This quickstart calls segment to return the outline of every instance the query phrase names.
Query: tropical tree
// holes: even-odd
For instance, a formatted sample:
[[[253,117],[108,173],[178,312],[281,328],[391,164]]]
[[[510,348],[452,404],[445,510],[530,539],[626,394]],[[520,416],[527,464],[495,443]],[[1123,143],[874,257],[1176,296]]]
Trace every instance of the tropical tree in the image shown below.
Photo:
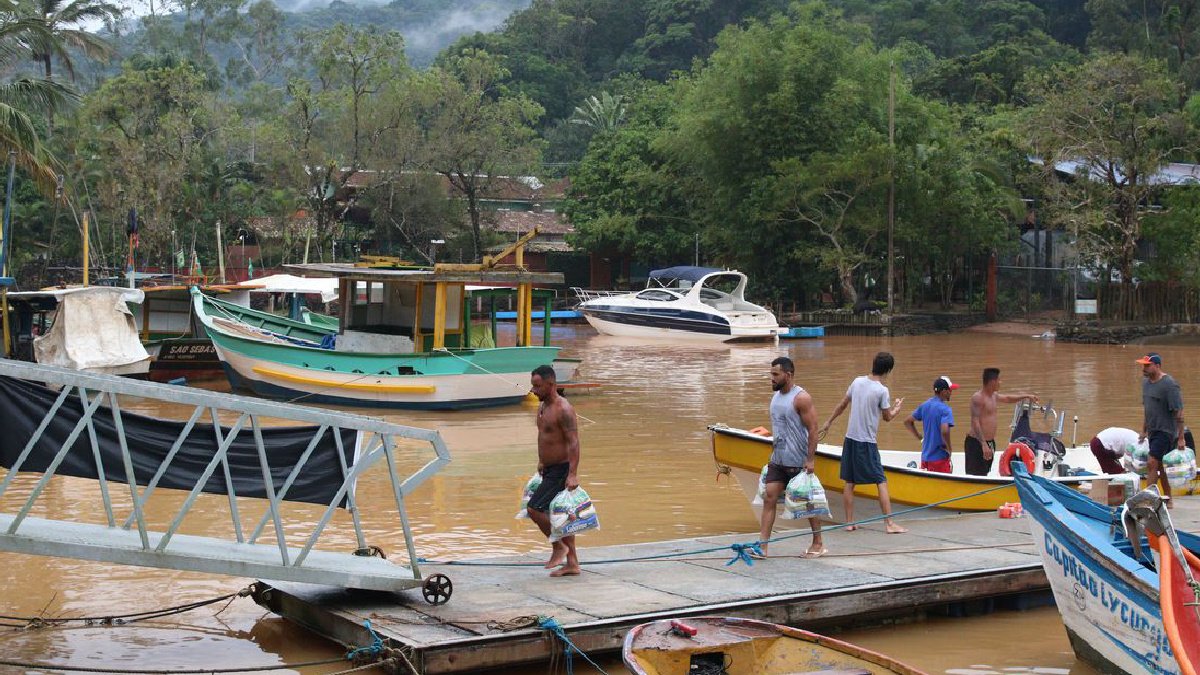
[[[1036,103],[1028,111],[1021,125],[1030,142],[1029,151],[1043,161],[1048,216],[1056,223],[1077,233],[1082,255],[1118,269],[1121,277],[1121,309],[1125,309],[1134,275],[1134,264],[1147,207],[1155,202],[1163,184],[1155,178],[1158,170],[1185,147],[1187,127],[1177,109],[1175,86],[1162,63],[1134,55],[1100,55],[1077,67],[1058,67],[1030,84],[1029,94]]]
[[[596,131],[611,131],[621,124],[626,113],[622,95],[614,96],[605,90],[600,97],[593,95],[585,99],[583,106],[575,107],[573,116],[569,119],[571,123],[588,127]]]
[[[466,202],[471,232],[473,258],[478,259],[482,251],[482,224],[481,198],[496,177],[503,175],[526,175],[536,167],[540,158],[541,148],[533,127],[544,110],[539,105],[523,95],[509,95],[500,85],[507,72],[494,57],[484,52],[468,51],[449,60],[443,68],[435,68],[431,72],[436,92],[423,111],[422,128],[426,130],[425,144],[429,153],[424,165],[446,178]]]
[[[33,59],[42,64],[45,78],[50,79],[54,76],[53,64],[56,59],[71,78],[75,78],[75,66],[73,55],[79,53],[89,58],[106,59],[113,51],[112,45],[101,36],[82,27],[83,23],[99,21],[110,26],[123,15],[121,7],[101,0],[73,0],[67,4],[62,0],[16,0],[19,17],[42,24],[38,39],[30,41]]]
[[[0,83],[0,149],[12,154],[18,164],[31,173],[45,191],[53,190],[56,184],[55,160],[41,140],[38,120],[48,118],[73,106],[78,100],[78,94],[70,87],[47,78],[19,77]],[[32,45],[44,45],[52,42],[52,37],[43,21],[19,16],[16,5],[9,0],[0,3],[0,29],[0,64],[10,72],[14,71],[16,62],[33,56]]]

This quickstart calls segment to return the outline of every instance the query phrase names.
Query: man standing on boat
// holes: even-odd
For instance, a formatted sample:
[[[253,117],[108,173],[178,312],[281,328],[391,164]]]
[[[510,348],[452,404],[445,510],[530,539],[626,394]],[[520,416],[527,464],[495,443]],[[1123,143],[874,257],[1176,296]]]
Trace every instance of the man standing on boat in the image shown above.
[[[531,372],[531,390],[540,401],[536,421],[538,432],[538,471],[542,478],[541,484],[530,498],[526,508],[530,518],[548,538],[552,534],[548,510],[553,499],[563,490],[574,490],[579,487],[578,470],[580,451],[577,417],[572,405],[558,393],[555,373],[551,365],[541,365]],[[576,576],[582,572],[577,555],[574,534],[552,543],[552,553],[544,568],[552,570],[551,577]]]
[[[1029,398],[1035,403],[1039,401],[1038,395],[1032,393],[1000,394],[1000,369],[988,367],[983,370],[981,389],[973,394],[970,400],[971,430],[964,440],[965,462],[965,470],[968,475],[986,476],[990,473],[995,455],[998,405],[1016,403]]]
[[[948,377],[942,375],[933,382],[933,396],[916,408],[912,414],[903,423],[917,439],[922,441],[921,469],[944,473],[952,473],[950,430],[954,425],[953,412],[948,404],[953,390],[957,389],[959,385],[952,383]],[[917,430],[915,424],[922,421],[923,434]]]
[[[1182,397],[1179,384],[1162,370],[1162,359],[1158,353],[1149,353],[1135,361],[1143,367],[1144,380],[1142,390],[1144,413],[1144,423],[1139,442],[1144,438],[1149,440],[1149,458],[1147,462],[1147,485],[1159,484],[1162,496],[1170,500],[1171,488],[1161,461],[1167,453],[1176,448],[1185,449],[1185,440]]]
[[[849,406],[851,407],[841,458],[840,478],[844,481],[843,500],[848,532],[859,528],[854,524],[854,488],[856,484],[874,484],[877,489],[882,513],[885,517],[886,531],[891,534],[908,532],[891,518],[891,505],[876,439],[880,419],[890,422],[899,412],[903,398],[897,398],[893,405],[890,400],[890,393],[884,382],[894,367],[894,358],[889,352],[878,352],[873,361],[871,374],[856,378],[849,387],[845,396],[819,431],[819,438],[823,438],[834,420]]]
[[[768,551],[768,545],[776,516],[776,507],[788,482],[802,471],[812,474],[814,470],[817,444],[817,416],[811,395],[794,383],[794,363],[789,357],[780,357],[772,361],[770,372],[773,394],[769,407],[769,412],[773,437],[773,447],[764,480],[765,488],[761,518],[760,547],[765,556]],[[819,518],[808,518],[814,538],[803,557],[816,558],[825,554]]]

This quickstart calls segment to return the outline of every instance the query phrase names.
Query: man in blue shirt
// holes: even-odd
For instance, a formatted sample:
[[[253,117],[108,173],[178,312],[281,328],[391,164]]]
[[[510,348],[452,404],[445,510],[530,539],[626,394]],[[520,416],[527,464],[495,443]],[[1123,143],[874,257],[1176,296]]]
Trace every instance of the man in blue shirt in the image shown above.
[[[934,381],[933,386],[934,395],[914,410],[904,423],[917,439],[922,441],[921,469],[945,473],[952,473],[952,465],[950,457],[950,427],[954,426],[953,414],[948,402],[954,389],[959,387],[944,375]],[[916,429],[916,421],[922,422],[923,434]]]

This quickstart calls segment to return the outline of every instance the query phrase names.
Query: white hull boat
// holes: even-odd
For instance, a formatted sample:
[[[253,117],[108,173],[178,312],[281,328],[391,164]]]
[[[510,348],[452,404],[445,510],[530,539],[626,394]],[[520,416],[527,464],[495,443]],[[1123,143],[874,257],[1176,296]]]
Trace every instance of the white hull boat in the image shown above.
[[[623,337],[722,342],[776,339],[786,329],[780,327],[774,314],[765,308],[745,300],[744,295],[747,279],[741,272],[711,268],[682,266],[651,271],[647,288],[639,292],[620,295],[592,293],[578,290],[582,302],[577,308],[597,331],[604,334]]]

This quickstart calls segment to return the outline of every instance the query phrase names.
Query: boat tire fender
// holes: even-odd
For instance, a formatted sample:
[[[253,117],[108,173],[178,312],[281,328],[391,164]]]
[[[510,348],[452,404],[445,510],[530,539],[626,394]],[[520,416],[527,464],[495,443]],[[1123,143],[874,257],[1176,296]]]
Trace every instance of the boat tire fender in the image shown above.
[[[1000,459],[999,472],[1001,476],[1012,476],[1011,463],[1014,458],[1018,458],[1025,464],[1027,471],[1031,474],[1036,474],[1035,463],[1035,454],[1029,446],[1020,442],[1012,442],[1007,446]]]

